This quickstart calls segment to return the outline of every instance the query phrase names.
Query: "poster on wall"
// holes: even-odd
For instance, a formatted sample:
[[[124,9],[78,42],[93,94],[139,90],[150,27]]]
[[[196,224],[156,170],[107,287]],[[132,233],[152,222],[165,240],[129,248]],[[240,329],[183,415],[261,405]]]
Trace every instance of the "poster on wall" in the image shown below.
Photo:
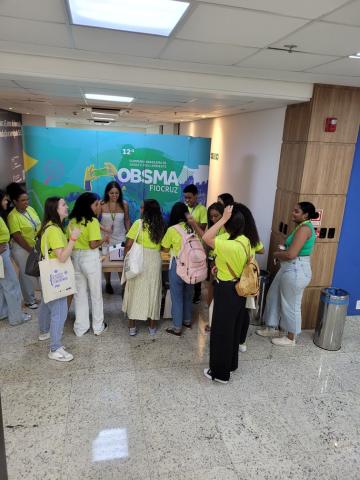
[[[208,183],[210,148],[210,139],[168,135],[149,135],[145,134],[24,126],[23,131],[24,159],[27,185],[32,206],[42,215],[45,199],[50,196],[63,196],[71,207],[79,194],[85,191],[92,191],[102,197],[107,183],[115,180],[122,188],[124,199],[128,201],[132,221],[139,217],[139,209],[143,199],[152,198],[158,200],[167,218],[173,204],[182,199],[182,191],[185,186],[192,183],[196,184],[199,190],[199,202],[206,204]]]
[[[22,151],[22,140],[21,119],[21,115],[16,113],[0,110],[0,187],[4,188],[11,182],[24,182],[24,171]]]

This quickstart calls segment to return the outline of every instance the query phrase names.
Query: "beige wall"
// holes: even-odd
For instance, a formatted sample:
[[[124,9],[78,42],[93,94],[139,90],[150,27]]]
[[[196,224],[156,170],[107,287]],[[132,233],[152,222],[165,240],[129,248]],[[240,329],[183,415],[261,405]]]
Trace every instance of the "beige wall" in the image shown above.
[[[211,153],[219,153],[219,160],[210,160],[210,166],[208,200],[208,205],[216,200],[218,194],[225,192],[232,193],[236,200],[245,204],[251,209],[256,220],[260,235],[268,251],[269,244],[279,162],[285,113],[285,108],[267,110],[181,124],[180,135],[207,137],[212,139]],[[262,266],[266,266],[266,255],[260,262]]]

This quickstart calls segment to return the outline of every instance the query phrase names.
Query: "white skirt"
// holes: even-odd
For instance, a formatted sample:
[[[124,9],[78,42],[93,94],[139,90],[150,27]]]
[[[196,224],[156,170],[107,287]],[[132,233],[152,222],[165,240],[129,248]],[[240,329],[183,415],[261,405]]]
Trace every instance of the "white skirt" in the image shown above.
[[[162,289],[162,262],[159,250],[144,248],[144,267],[143,272],[134,278],[127,281],[122,306],[122,311],[127,314],[128,318],[132,320],[139,320],[146,321],[147,319],[160,320],[160,313]]]

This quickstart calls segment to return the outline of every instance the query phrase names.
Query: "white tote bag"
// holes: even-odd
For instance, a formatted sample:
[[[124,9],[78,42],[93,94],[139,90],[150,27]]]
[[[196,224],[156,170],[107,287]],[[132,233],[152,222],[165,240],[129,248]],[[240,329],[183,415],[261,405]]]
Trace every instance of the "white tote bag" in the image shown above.
[[[130,280],[140,274],[143,270],[143,246],[137,243],[137,239],[142,228],[142,223],[140,219],[139,228],[131,248],[125,257],[123,270],[125,275],[126,280]]]
[[[0,254],[0,278],[5,278],[4,265],[2,256]]]
[[[45,303],[65,297],[76,293],[75,282],[75,274],[72,262],[70,256],[65,262],[61,262],[57,259],[49,259],[47,240],[45,236],[45,258],[39,262],[42,296]]]

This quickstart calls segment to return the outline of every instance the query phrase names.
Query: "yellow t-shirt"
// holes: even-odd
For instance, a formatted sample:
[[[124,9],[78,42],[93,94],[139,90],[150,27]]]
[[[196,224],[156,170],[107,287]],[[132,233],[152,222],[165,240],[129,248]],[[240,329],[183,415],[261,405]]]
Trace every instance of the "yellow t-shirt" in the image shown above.
[[[251,254],[253,257],[256,253],[264,248],[264,246],[260,240],[255,247],[251,247]]]
[[[226,231],[224,227],[221,227],[217,233],[216,236],[217,237],[221,235],[226,234]],[[213,258],[211,259],[215,258],[214,250],[212,249],[210,249],[208,253],[208,257]]]
[[[250,250],[250,243],[247,237],[243,235],[238,236],[235,240],[228,240],[229,235],[227,232],[226,234],[220,235],[215,238],[215,244],[214,253],[216,257],[215,262],[217,269],[217,278],[223,281],[228,281],[233,280],[234,276],[230,272],[227,263],[228,263],[233,271],[239,278],[247,261],[248,253]],[[245,248],[239,243],[240,240]]]
[[[67,233],[69,238],[72,229],[77,228],[81,230],[81,234],[75,243],[74,248],[76,250],[87,250],[91,249],[90,245],[90,241],[94,241],[102,239],[100,228],[100,224],[98,220],[94,217],[91,221],[87,221],[85,226],[85,221],[83,218],[81,222],[77,223],[75,218],[71,219],[67,228]]]
[[[188,207],[189,212],[197,223],[201,225],[202,224],[207,224],[208,222],[207,211],[206,207],[201,204],[197,204],[194,208]]]
[[[144,248],[147,248],[156,250],[160,250],[161,246],[161,242],[157,244],[153,242],[150,238],[149,232],[148,232],[147,228],[141,228],[141,230],[138,236],[137,241],[138,244],[143,245]],[[127,234],[126,237],[132,240],[134,240],[136,237],[140,224],[140,218],[133,223],[133,224]]]
[[[161,244],[162,247],[170,250],[172,256],[178,256],[182,246],[182,237],[180,233],[176,230],[174,226],[170,226],[167,230]],[[182,223],[177,224],[186,231],[186,226],[185,222],[180,222]]]
[[[49,222],[47,227],[44,232],[41,238],[41,250],[43,257],[45,254],[45,244],[46,242],[49,254],[49,258],[56,258],[56,254],[53,251],[57,249],[67,247],[67,239],[65,234],[60,227]]]
[[[2,217],[0,217],[0,243],[8,243],[10,239],[10,234],[7,226]]]
[[[32,248],[35,244],[35,238],[36,234],[40,227],[40,220],[36,212],[33,208],[29,206],[24,213],[21,213],[15,208],[12,209],[8,216],[7,221],[9,229],[11,235],[17,232],[20,232],[22,236]]]

